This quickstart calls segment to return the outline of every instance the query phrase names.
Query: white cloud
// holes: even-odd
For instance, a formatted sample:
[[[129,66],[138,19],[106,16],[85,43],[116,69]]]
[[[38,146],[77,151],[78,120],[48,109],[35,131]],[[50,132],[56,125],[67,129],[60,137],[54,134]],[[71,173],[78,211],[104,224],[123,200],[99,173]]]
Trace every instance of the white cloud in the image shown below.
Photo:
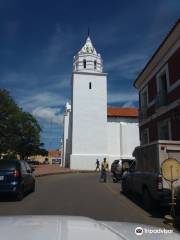
[[[63,122],[63,114],[60,114],[60,108],[43,107],[37,107],[39,108],[35,108],[32,112],[32,114],[36,117],[38,117],[47,121],[59,124],[61,124],[62,126]]]
[[[125,55],[127,56],[122,56],[118,58],[114,59],[113,59],[106,64],[105,67],[106,71],[115,71],[119,73],[121,77],[134,79],[137,75],[142,69],[146,62],[148,57],[147,54],[144,54],[133,53],[129,54]]]
[[[137,62],[142,61],[144,61],[145,57],[144,55],[140,54],[129,54],[131,55],[122,56],[113,60],[112,60],[108,63],[106,65],[107,70],[109,70],[118,69],[122,67],[127,66],[127,64],[129,64],[139,61]]]
[[[63,114],[64,109],[62,109],[62,105],[64,106],[67,99],[63,96],[61,94],[57,94],[48,92],[42,92],[26,97],[26,99],[20,103],[23,107],[24,108],[29,110],[34,116],[46,121],[47,122],[57,123],[58,124],[62,126],[63,124]]]
[[[8,72],[1,76],[1,83],[5,84],[12,85],[12,84],[17,88],[23,84],[27,87],[27,92],[33,88],[34,86],[38,91],[38,88],[43,89],[47,89],[49,90],[58,88],[60,91],[65,89],[69,89],[70,85],[70,74],[61,73],[57,74],[53,74],[48,76],[40,75],[35,74],[37,73],[21,72],[11,71],[13,72]]]
[[[73,54],[72,53],[72,49],[73,41],[77,36],[73,34],[72,33],[70,29],[69,29],[65,31],[62,27],[59,23],[55,25],[54,31],[52,35],[46,48],[43,50],[42,55],[39,60],[40,60],[42,65],[47,67],[51,66],[55,63],[59,62],[62,65],[64,61],[64,57],[69,53]]]
[[[121,102],[119,103],[126,102],[131,102],[138,101],[138,94],[134,92],[131,92],[127,93],[114,93],[108,94],[108,102],[110,103]]]
[[[58,93],[46,92],[47,91],[36,93],[22,98],[24,99],[20,100],[20,104],[24,109],[28,109],[30,111],[34,111],[32,110],[41,107],[50,107],[62,105],[66,105],[65,104],[67,100],[61,93],[57,94]]]
[[[133,101],[129,101],[125,102],[122,106],[123,108],[130,107],[135,107],[135,105]]]

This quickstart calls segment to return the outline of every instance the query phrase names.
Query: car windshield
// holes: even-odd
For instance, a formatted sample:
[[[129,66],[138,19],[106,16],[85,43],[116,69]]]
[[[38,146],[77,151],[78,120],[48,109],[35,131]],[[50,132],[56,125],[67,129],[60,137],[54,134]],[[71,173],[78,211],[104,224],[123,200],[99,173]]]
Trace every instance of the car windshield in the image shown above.
[[[0,240],[2,226],[10,224],[1,223],[5,216],[18,217],[17,223],[24,224],[20,221],[28,216],[34,216],[34,227],[36,223],[35,216],[48,216],[52,225],[57,221],[62,222],[60,231],[67,231],[68,226],[62,225],[67,217],[80,217],[93,219],[110,231],[111,227],[116,235],[121,231],[127,239],[143,235],[144,239],[156,236],[157,239],[164,239],[172,233],[180,232],[180,62],[180,0],[115,1],[45,0],[32,1],[14,0],[0,0],[0,54],[1,58],[0,69]],[[170,233],[150,233],[149,227],[173,231]],[[133,229],[133,236],[123,233],[126,224]],[[46,218],[42,219],[44,227]],[[112,238],[108,235],[102,239]],[[88,225],[85,230],[91,229]],[[52,237],[57,237],[50,232]]]

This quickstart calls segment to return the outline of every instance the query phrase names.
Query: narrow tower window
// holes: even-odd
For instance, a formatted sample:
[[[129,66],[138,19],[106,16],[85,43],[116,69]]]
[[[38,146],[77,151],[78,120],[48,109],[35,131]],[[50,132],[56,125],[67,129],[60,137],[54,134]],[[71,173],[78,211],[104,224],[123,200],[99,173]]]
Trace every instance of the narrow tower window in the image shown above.
[[[86,68],[86,60],[84,58],[83,63],[84,68]]]
[[[94,64],[94,69],[98,68],[97,67],[97,61],[95,59]]]
[[[92,85],[90,81],[89,84],[89,89],[92,89]]]

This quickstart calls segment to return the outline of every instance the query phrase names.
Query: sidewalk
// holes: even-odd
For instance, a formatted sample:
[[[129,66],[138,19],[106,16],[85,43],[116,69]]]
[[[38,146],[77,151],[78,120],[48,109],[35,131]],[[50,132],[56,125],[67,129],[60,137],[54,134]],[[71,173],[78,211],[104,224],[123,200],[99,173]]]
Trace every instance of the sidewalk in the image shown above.
[[[35,168],[34,175],[37,177],[51,175],[70,173],[74,173],[78,172],[76,170],[72,170],[67,168],[64,168],[60,166],[57,164],[52,165],[48,164],[50,165],[36,165]]]

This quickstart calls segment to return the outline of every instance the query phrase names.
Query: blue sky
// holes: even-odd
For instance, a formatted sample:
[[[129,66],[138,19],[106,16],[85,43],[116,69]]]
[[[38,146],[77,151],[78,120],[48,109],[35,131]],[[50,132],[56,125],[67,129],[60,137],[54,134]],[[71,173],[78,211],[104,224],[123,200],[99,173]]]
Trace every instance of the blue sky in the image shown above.
[[[85,1],[75,0],[48,0],[33,0],[29,1],[19,0],[0,0],[0,7],[0,87],[9,90],[11,94],[19,105],[26,111],[30,112],[37,117],[43,130],[42,135],[42,140],[45,144],[46,148],[58,148],[60,139],[63,135],[63,114],[65,102],[70,98],[70,82],[73,56],[80,50],[86,40],[88,26],[90,29],[90,37],[96,49],[102,56],[104,63],[104,69],[108,74],[108,105],[125,107],[138,106],[137,99],[137,93],[133,86],[133,82],[145,64],[179,17],[180,13],[180,0],[151,0],[147,1],[127,0],[98,1],[98,0]]]

